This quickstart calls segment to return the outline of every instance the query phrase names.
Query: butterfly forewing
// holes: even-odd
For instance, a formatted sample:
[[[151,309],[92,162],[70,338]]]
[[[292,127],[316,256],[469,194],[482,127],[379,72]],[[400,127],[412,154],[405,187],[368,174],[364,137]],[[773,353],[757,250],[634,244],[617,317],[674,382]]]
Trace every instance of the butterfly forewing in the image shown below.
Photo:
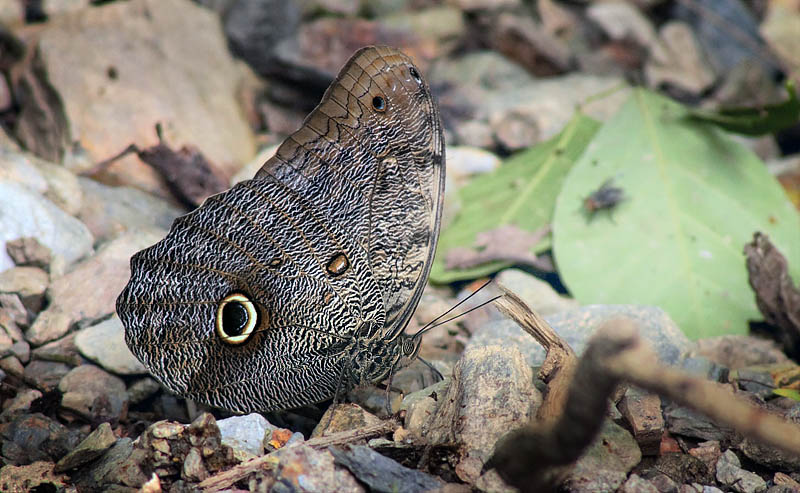
[[[409,58],[390,47],[372,47],[359,50],[347,64],[301,128],[281,145],[255,177],[207,200],[199,209],[177,220],[164,240],[132,257],[132,278],[118,300],[117,310],[126,328],[126,340],[133,352],[155,376],[174,392],[212,405],[239,411],[287,409],[330,399],[353,360],[362,338],[394,338],[405,326],[424,287],[437,237],[444,177],[444,150],[438,114],[428,88]],[[241,307],[223,311],[230,296],[247,301],[250,312]],[[241,336],[219,327],[230,322],[252,330]]]

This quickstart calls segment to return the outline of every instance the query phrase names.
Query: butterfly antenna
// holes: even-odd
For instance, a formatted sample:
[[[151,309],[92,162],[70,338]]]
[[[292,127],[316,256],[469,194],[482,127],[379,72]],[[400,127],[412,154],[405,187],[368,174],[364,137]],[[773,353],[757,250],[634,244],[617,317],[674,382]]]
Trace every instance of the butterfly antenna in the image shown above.
[[[502,295],[497,296],[487,301],[460,314],[440,322],[441,319],[466,302],[490,284],[492,281],[491,279],[487,281],[476,290],[464,299],[460,301],[443,313],[429,322],[411,337],[417,338],[426,332],[436,327],[460,317],[470,312],[480,308],[494,301],[502,296]]]

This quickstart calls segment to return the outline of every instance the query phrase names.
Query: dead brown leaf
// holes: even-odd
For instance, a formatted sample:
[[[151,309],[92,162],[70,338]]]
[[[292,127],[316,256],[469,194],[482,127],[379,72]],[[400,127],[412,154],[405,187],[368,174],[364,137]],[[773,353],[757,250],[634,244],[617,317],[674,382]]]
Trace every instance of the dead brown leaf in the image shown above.
[[[465,269],[493,261],[508,261],[516,264],[529,265],[539,270],[548,272],[553,271],[553,265],[548,258],[539,257],[532,252],[533,247],[537,245],[550,231],[549,225],[531,233],[514,225],[505,225],[478,234],[473,248],[455,247],[448,252],[445,259],[446,269]]]

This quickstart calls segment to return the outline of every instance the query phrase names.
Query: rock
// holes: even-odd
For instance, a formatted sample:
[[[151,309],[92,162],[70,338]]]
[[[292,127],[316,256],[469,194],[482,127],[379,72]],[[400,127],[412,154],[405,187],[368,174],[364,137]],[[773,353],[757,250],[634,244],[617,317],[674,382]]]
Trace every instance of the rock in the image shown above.
[[[584,350],[587,341],[598,327],[607,321],[620,316],[631,318],[639,329],[639,335],[651,345],[665,364],[676,364],[679,360],[680,355],[690,347],[690,342],[670,318],[666,312],[656,307],[633,305],[591,305],[543,317],[567,343],[580,355]],[[545,351],[534,339],[510,320],[503,319],[492,321],[476,332],[467,344],[467,349],[491,345],[516,346],[525,357],[530,366],[540,366],[544,359]]]
[[[48,182],[41,172],[32,162],[38,158],[29,154],[10,150],[6,148],[0,148],[0,181],[5,182],[12,182],[24,185],[29,189],[40,194],[45,194],[48,190]]]
[[[711,474],[715,474],[716,463],[722,454],[719,441],[707,441],[699,443],[697,447],[688,450],[689,454],[703,462],[707,467]]]
[[[83,470],[81,475],[78,479],[78,484],[88,490],[101,491],[110,491],[110,485],[117,485],[137,489],[147,481],[148,477],[141,467],[149,468],[146,462],[147,456],[144,450],[139,449],[134,450],[131,438],[121,438],[99,459]]]
[[[781,449],[764,444],[756,440],[746,438],[738,445],[738,449],[749,459],[756,463],[773,470],[796,471],[800,471],[800,457],[786,452]],[[796,419],[794,424],[799,424]]]
[[[474,483],[481,475],[481,469],[492,453],[495,442],[505,433],[526,423],[541,401],[541,394],[533,385],[533,372],[515,347],[497,345],[467,349],[453,369],[452,382],[445,393],[440,398],[440,403],[435,415],[423,429],[423,435],[430,444],[456,444],[459,448],[459,458],[454,470],[460,479],[468,483]]]
[[[564,296],[557,293],[550,284],[524,271],[517,269],[505,269],[499,273],[496,279],[497,283],[504,286],[516,294],[536,312],[542,316],[546,316],[580,307],[578,301]]]
[[[73,142],[88,153],[90,162],[98,162],[116,154],[133,142],[142,147],[157,143],[153,123],[161,122],[166,141],[178,145],[195,143],[202,145],[202,152],[227,175],[231,174],[253,153],[253,137],[237,106],[235,96],[237,88],[237,67],[228,52],[220,24],[215,14],[188,1],[162,2],[155,0],[136,0],[128,2],[106,4],[53,19],[39,34],[39,53],[48,81],[60,95]],[[154,172],[132,155],[113,164],[105,174],[106,178],[152,190],[162,187]]]
[[[651,469],[642,473],[645,478],[649,479],[664,475],[673,481],[678,484],[692,483],[709,484],[714,483],[714,477],[707,465],[701,460],[691,455],[683,453],[668,453],[659,456]]]
[[[37,348],[32,351],[33,358],[38,360],[64,363],[73,367],[82,365],[87,362],[81,355],[75,343],[75,333],[72,333],[59,339],[43,345]]]
[[[733,436],[733,429],[726,427],[717,425],[704,415],[687,408],[673,404],[669,404],[664,411],[664,416],[667,423],[667,428],[671,434],[686,436],[709,441],[716,441],[725,443],[729,443]]]
[[[34,237],[41,243],[49,248],[55,258],[66,264],[70,264],[91,253],[93,240],[91,234],[84,224],[65,213],[49,200],[21,185],[6,181],[0,181],[0,211],[7,211],[0,214],[0,272],[13,266],[13,262],[6,252],[5,243],[24,237]],[[18,211],[26,211],[19,215]]]
[[[409,32],[413,33],[422,40],[430,40],[431,44],[440,52],[446,51],[444,47],[455,43],[465,35],[466,25],[461,11],[449,5],[440,5],[417,10],[400,11],[380,18],[381,22],[388,27],[403,32]]]
[[[314,437],[361,428],[368,425],[372,425],[380,423],[380,419],[357,405],[352,404],[339,404],[335,406],[330,406],[323,415],[319,423],[312,432],[311,437]]]
[[[67,477],[61,474],[57,474],[53,472],[54,463],[47,461],[38,461],[28,465],[22,466],[6,465],[0,468],[0,490],[8,492],[61,491],[67,487]]]
[[[25,307],[34,312],[38,312],[42,307],[45,290],[47,289],[50,279],[48,273],[37,267],[31,267],[24,266],[20,267],[14,267],[4,271],[0,272],[0,292],[17,294]]]
[[[405,396],[399,409],[401,411],[405,410],[404,426],[409,431],[419,437],[424,437],[423,429],[435,413],[438,403],[445,394],[452,380],[448,377],[426,388],[412,393]]]
[[[144,231],[128,232],[106,244],[92,257],[82,262],[65,275],[51,283],[47,293],[50,303],[47,309],[40,313],[26,334],[26,340],[37,346],[61,337],[75,324],[83,320],[95,321],[114,312],[116,298],[130,278],[130,257],[138,251],[158,241],[161,236],[158,232]],[[104,282],[101,289],[97,283],[98,278]]]
[[[360,8],[360,2],[357,0],[301,0],[301,4],[306,14],[337,14],[347,16],[353,16],[357,14]]]
[[[47,16],[51,17],[71,12],[75,12],[84,9],[89,8],[91,4],[91,0],[42,0],[42,8]]]
[[[740,493],[752,493],[761,492],[766,490],[766,483],[761,477],[754,473],[742,469],[739,459],[732,450],[727,450],[718,460],[716,466],[716,479],[723,485],[727,486]]]
[[[30,345],[25,341],[18,341],[13,344],[10,348],[11,354],[15,356],[19,359],[21,363],[28,363],[30,359]]]
[[[486,32],[485,37],[489,46],[525,67],[530,73],[538,77],[549,77],[566,72],[571,68],[573,55],[565,39],[549,31],[545,25],[532,17],[521,15],[517,12],[501,12],[495,16],[485,17],[480,26]]]
[[[221,436],[222,443],[232,448],[236,459],[243,461],[253,457],[261,456],[264,452],[264,444],[267,431],[275,428],[262,415],[255,413],[244,416],[235,416],[217,421]]]
[[[788,66],[798,66],[800,62],[800,42],[796,34],[800,28],[800,13],[790,6],[777,3],[768,5],[766,15],[760,26],[760,32],[767,42],[771,50]]]
[[[703,356],[718,364],[731,369],[737,369],[750,366],[785,363],[789,361],[788,357],[780,350],[775,342],[771,340],[750,336],[727,335],[696,340],[688,356]]]
[[[22,340],[24,337],[20,328],[29,326],[29,314],[18,295],[14,294],[0,293],[0,324],[14,341]]]
[[[139,229],[151,229],[168,230],[175,218],[183,214],[183,210],[158,197],[134,188],[121,186],[117,187],[108,186],[87,178],[78,178],[86,198],[76,217],[82,220],[99,242],[110,240],[127,231]]]
[[[641,461],[641,453],[635,440],[628,431],[609,420],[605,420],[599,435],[578,460],[562,485],[574,493],[606,491],[614,491],[621,486],[626,479],[628,472]]]
[[[707,63],[690,27],[682,22],[673,21],[667,23],[660,29],[658,42],[654,46],[650,58],[645,65],[645,75],[651,87],[660,87],[666,84],[674,86],[695,95],[700,95],[714,83],[715,75]]]
[[[497,155],[478,147],[474,147],[466,146],[448,146],[446,150],[447,168],[448,173],[455,175],[457,183],[464,184],[468,179],[474,176],[491,172],[500,167],[501,161]]]
[[[57,386],[62,395],[61,406],[87,419],[95,421],[104,420],[118,421],[127,413],[128,399],[125,384],[120,378],[107,373],[96,366],[87,364],[76,367],[63,377]]]
[[[247,62],[255,71],[263,76],[273,74],[276,69],[276,52],[282,41],[295,36],[301,19],[301,12],[297,3],[278,0],[234,0],[226,7],[224,15],[224,30],[233,53]]]
[[[135,405],[144,401],[156,394],[161,388],[160,384],[149,376],[136,381],[128,387],[128,393],[130,404]]]
[[[69,365],[59,362],[41,361],[35,360],[26,365],[24,371],[24,378],[34,383],[36,387],[48,391],[55,389],[61,380],[72,369]]]
[[[664,422],[661,411],[661,398],[656,394],[652,394],[630,386],[619,403],[618,408],[629,424],[634,437],[638,444],[643,455],[658,455],[661,439],[664,429]]]
[[[699,377],[717,382],[727,382],[729,373],[728,369],[715,363],[704,357],[700,356],[685,356],[680,363],[682,370]]]
[[[31,162],[41,173],[47,183],[47,189],[43,195],[50,200],[69,215],[74,216],[78,213],[83,202],[83,194],[77,177],[63,166],[47,161],[31,157]]]
[[[275,473],[275,484],[271,491],[280,492],[290,491],[295,492],[334,491],[346,493],[362,493],[366,491],[347,470],[335,466],[334,457],[329,450],[317,450],[305,445],[297,445],[292,447],[284,448],[277,452],[279,460]]]
[[[411,493],[421,491],[430,491],[444,486],[444,481],[436,477],[421,471],[405,467],[366,446],[356,446],[350,445],[342,449],[334,447],[330,449],[336,464],[346,467],[359,481],[367,485],[371,491],[385,491]]]
[[[520,151],[540,142],[538,124],[537,120],[531,115],[515,109],[505,111],[500,111],[490,114],[489,119],[489,125],[492,131],[494,139],[498,146],[506,152]]]
[[[40,460],[57,461],[80,443],[85,435],[77,430],[71,430],[59,423],[41,414],[37,413],[20,416],[0,430],[0,438],[2,438],[2,454],[5,459],[15,465],[26,465]]]
[[[1,359],[0,360],[0,368],[5,374],[20,377],[22,377],[25,369],[19,360],[19,359],[12,355],[13,356],[7,356]]]
[[[42,269],[47,270],[51,261],[52,254],[49,248],[43,245],[34,237],[26,237],[6,242],[6,249],[13,262],[18,266],[38,267]]]
[[[147,374],[147,370],[143,365],[130,351],[125,341],[124,334],[124,327],[117,316],[113,315],[112,317],[98,324],[88,327],[77,332],[74,339],[76,347],[84,356],[107,370],[120,375],[136,375]]]
[[[2,413],[0,413],[0,422],[8,422],[28,412],[32,403],[43,395],[39,390],[33,389],[22,389],[11,399],[5,400],[2,405]]]
[[[53,471],[59,473],[71,470],[90,462],[100,456],[114,444],[117,439],[108,423],[102,423],[75,448],[57,462]]]
[[[611,40],[634,42],[644,49],[648,50],[655,44],[656,38],[655,30],[651,22],[633,4],[625,2],[603,2],[590,5],[586,12],[587,17],[597,24]]]
[[[754,394],[762,398],[762,399],[773,395],[773,390],[775,386],[771,373],[768,368],[760,367],[753,367],[749,368],[741,368],[730,373],[729,378],[730,382],[736,382],[741,389]]]
[[[649,482],[636,474],[631,474],[629,478],[625,482],[620,489],[618,493],[659,493],[659,490]]]

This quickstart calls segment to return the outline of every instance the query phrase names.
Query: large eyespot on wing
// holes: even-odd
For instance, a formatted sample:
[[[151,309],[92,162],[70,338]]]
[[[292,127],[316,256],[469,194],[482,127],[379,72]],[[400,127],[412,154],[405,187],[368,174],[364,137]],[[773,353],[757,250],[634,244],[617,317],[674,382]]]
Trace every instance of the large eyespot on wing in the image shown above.
[[[368,47],[358,51],[345,65],[315,110],[307,117],[304,126],[279,147],[275,157],[266,163],[255,178],[272,176],[293,187],[301,186],[310,192],[310,201],[329,212],[329,218],[351,233],[355,239],[368,253],[370,267],[379,287],[390,333],[401,332],[417,304],[429,272],[437,242],[445,175],[444,139],[437,106],[419,70],[407,56],[391,47]]]
[[[173,392],[218,407],[240,412],[287,409],[325,400],[334,394],[338,377],[350,356],[344,349],[363,319],[373,317],[383,325],[383,312],[378,303],[366,301],[364,290],[378,291],[368,272],[366,254],[336,224],[327,224],[324,211],[315,210],[303,197],[271,179],[243,182],[227,192],[208,199],[199,209],[175,221],[168,235],[158,243],[132,257],[130,281],[117,300],[117,310],[126,329],[126,343],[157,379]]]

